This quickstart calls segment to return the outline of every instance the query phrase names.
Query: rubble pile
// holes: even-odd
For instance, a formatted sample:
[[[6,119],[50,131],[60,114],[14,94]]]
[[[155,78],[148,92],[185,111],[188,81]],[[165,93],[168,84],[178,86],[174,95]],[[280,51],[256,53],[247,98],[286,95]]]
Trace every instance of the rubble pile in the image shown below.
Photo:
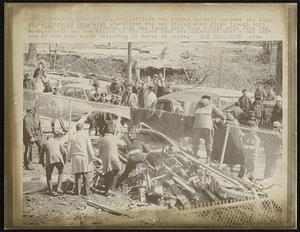
[[[144,163],[137,164],[136,168],[130,174],[128,178],[118,190],[127,196],[131,201],[148,204],[153,204],[171,208],[186,209],[209,203],[220,203],[226,201],[249,199],[258,196],[265,196],[261,187],[247,180],[243,180],[236,178],[230,177],[211,166],[207,166],[194,158],[187,153],[181,150],[179,151],[166,151],[151,153],[150,158]],[[101,189],[103,184],[103,178],[101,164],[99,163],[96,167],[93,179],[93,186],[97,189]],[[126,156],[120,155],[124,163],[126,162]]]

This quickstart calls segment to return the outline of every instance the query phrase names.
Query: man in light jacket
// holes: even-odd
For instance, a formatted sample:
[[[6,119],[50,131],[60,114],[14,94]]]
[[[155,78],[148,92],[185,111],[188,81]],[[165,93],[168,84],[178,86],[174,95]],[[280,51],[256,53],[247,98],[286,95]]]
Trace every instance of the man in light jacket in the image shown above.
[[[48,192],[51,195],[56,195],[53,191],[51,179],[54,167],[58,170],[58,178],[57,191],[58,195],[63,193],[61,188],[62,186],[63,175],[65,160],[66,162],[66,152],[63,146],[63,144],[61,140],[60,141],[61,136],[62,135],[57,132],[55,133],[54,134],[54,138],[48,137],[46,142],[43,144],[41,154],[42,164],[46,171],[46,175]]]
[[[119,154],[118,147],[127,145],[127,144],[118,137],[114,135],[116,127],[114,123],[111,120],[106,128],[104,137],[100,140],[99,145],[99,154],[102,160],[104,176],[105,193],[104,193],[106,196],[114,194],[109,190],[114,190],[116,184],[118,173],[120,172],[121,168],[121,163],[119,159]]]
[[[89,138],[88,134],[83,131],[83,124],[77,123],[76,128],[77,132],[70,136],[70,139],[68,153],[68,160],[72,162],[72,173],[75,174],[75,194],[80,195],[81,193],[81,187],[82,179],[83,177],[84,195],[89,195],[89,190],[90,186],[89,181],[89,172],[91,172],[91,163],[96,159],[90,138]]]
[[[205,142],[206,151],[207,155],[207,162],[210,162],[210,156],[212,151],[213,141],[213,135],[214,135],[212,115],[214,114],[219,117],[224,121],[226,118],[222,111],[218,108],[212,104],[210,102],[210,96],[206,95],[204,95],[199,103],[196,104],[194,112],[194,120],[192,132],[192,138],[193,152],[194,156],[197,156],[198,151],[200,143],[200,139],[203,138]]]
[[[145,97],[145,108],[154,108],[155,106],[155,102],[156,104],[157,97],[154,91],[154,87],[152,86],[148,86]]]

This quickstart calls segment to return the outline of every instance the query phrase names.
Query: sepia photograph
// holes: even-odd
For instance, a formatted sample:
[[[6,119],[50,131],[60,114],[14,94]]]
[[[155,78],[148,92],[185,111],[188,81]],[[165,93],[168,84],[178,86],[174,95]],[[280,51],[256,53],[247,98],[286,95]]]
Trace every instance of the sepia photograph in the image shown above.
[[[111,222],[110,215],[116,220],[115,225],[121,225],[123,221],[133,220],[131,214],[144,212],[143,216],[133,219],[136,224],[162,225],[170,223],[167,219],[149,215],[150,219],[144,219],[144,215],[154,210],[189,213],[200,220],[204,218],[226,226],[243,226],[256,223],[272,226],[280,223],[282,209],[280,204],[272,199],[272,195],[287,188],[282,149],[283,118],[282,91],[282,41],[233,41],[229,42],[127,42],[113,42],[93,44],[87,43],[29,43],[24,45],[23,90],[23,141],[24,145],[23,172],[23,219],[25,225],[71,224],[86,225],[91,224],[108,226]],[[105,217],[93,218],[96,211]]]
[[[256,4],[136,3],[78,3],[66,4],[12,3],[5,6],[5,102],[4,171],[5,175],[4,208],[5,229],[139,229],[143,228],[156,229],[166,228],[183,229],[284,229],[297,227],[297,139],[296,16],[296,4]]]

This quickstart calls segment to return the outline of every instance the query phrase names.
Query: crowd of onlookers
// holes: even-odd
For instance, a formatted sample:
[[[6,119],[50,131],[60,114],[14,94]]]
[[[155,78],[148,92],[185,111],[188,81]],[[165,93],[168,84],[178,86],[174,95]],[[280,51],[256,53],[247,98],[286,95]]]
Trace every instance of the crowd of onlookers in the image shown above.
[[[94,88],[92,92],[91,101],[99,102],[104,103],[109,103],[119,105],[123,105],[131,107],[147,108],[151,108],[155,102],[157,98],[166,94],[170,93],[171,90],[167,87],[165,83],[165,79],[161,73],[153,75],[152,79],[149,75],[147,78],[140,80],[136,80],[134,84],[129,83],[125,83],[121,78],[114,78],[111,84],[107,93],[99,93],[99,86],[97,79],[92,80],[92,84]]]
[[[253,103],[250,97],[249,97],[246,89],[242,90],[242,95],[239,99],[235,104],[235,106],[232,111],[233,116],[241,123],[244,124],[248,121],[251,120],[255,121],[257,125],[261,127],[264,126],[270,126],[275,121],[282,122],[282,100],[281,96],[276,96],[272,88],[269,88],[267,92],[263,87],[262,83],[258,83],[257,88],[254,94],[254,99]],[[275,105],[268,106],[265,102],[268,101],[275,101]]]

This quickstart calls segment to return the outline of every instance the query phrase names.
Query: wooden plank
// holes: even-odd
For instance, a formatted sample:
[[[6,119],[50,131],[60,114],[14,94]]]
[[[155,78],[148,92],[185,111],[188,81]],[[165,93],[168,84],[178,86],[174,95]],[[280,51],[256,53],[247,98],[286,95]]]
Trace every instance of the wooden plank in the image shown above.
[[[165,183],[171,188],[173,193],[176,197],[183,205],[187,205],[188,206],[190,205],[190,201],[188,199],[180,189],[178,188],[173,180],[165,180],[164,183]]]

